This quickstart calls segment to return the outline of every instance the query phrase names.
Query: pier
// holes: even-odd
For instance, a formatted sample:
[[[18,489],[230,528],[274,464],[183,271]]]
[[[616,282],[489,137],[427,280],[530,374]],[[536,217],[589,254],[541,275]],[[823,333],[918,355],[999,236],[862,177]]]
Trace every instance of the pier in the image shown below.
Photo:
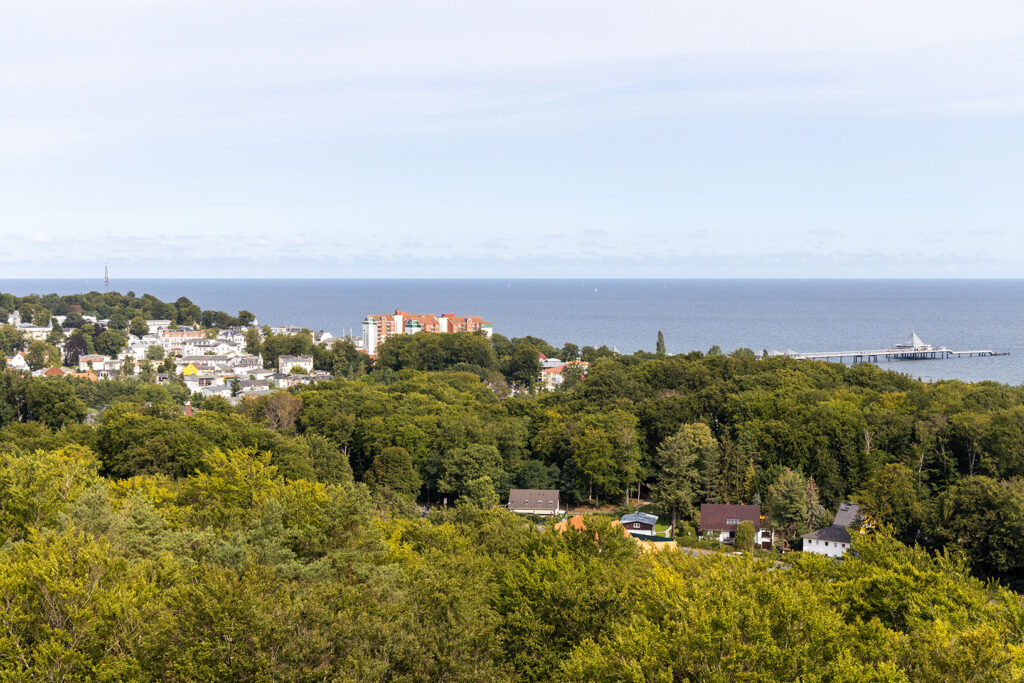
[[[777,355],[798,359],[815,360],[836,360],[843,362],[848,359],[853,363],[866,362],[878,362],[881,358],[887,361],[898,360],[925,360],[970,357],[1002,356],[1009,355],[1009,352],[1001,352],[988,349],[956,350],[944,346],[936,347],[923,342],[913,331],[909,338],[902,343],[889,348],[861,350],[832,351],[808,353],[786,352]]]

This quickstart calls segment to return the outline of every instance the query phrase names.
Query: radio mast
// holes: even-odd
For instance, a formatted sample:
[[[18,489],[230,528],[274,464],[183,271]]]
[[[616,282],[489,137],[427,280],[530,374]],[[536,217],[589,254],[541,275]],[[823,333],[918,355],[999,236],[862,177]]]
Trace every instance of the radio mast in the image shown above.
[[[104,273],[104,290],[109,292],[109,270],[107,265],[105,262]]]

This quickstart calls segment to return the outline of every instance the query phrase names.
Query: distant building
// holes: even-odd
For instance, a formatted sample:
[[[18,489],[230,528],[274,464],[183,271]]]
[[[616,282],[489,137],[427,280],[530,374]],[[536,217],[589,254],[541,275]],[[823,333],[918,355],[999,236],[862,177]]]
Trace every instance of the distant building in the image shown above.
[[[773,530],[769,528],[760,514],[760,505],[711,504],[702,504],[700,510],[700,519],[699,528],[701,537],[729,544],[734,544],[737,526],[744,521],[750,521],[755,529],[755,543],[765,549],[771,548],[774,538]]]
[[[635,534],[652,536],[655,535],[655,528],[658,518],[656,515],[640,512],[625,514],[620,520],[624,528],[631,534]]]
[[[802,536],[803,546],[803,551],[833,557],[842,557],[851,547],[850,529],[859,526],[861,520],[860,509],[858,505],[851,503],[841,503],[832,525],[812,532]]]
[[[307,375],[312,373],[313,369],[313,357],[309,355],[294,356],[288,355],[283,355],[278,357],[278,372],[282,374],[287,374],[291,373],[292,369],[297,367],[303,369]]]
[[[78,371],[85,372],[91,370],[97,373],[111,371],[115,373],[120,369],[121,363],[118,359],[98,354],[84,354],[79,357]]]
[[[509,493],[508,509],[513,512],[523,514],[529,514],[545,516],[555,516],[561,513],[559,495],[559,490],[513,489]]]
[[[370,355],[376,355],[378,346],[390,336],[422,332],[441,333],[470,332],[483,332],[490,338],[493,334],[492,323],[476,316],[456,316],[452,314],[435,315],[431,314],[411,314],[396,309],[393,314],[368,315],[363,321],[362,347],[364,352]]]
[[[541,363],[542,366],[539,377],[539,386],[544,390],[554,391],[564,383],[564,374],[566,370],[571,367],[579,370],[580,374],[585,376],[589,369],[590,364],[586,362],[577,360],[569,361],[565,363],[557,359],[550,359],[542,356]]]
[[[160,343],[164,346],[166,353],[175,353],[181,355],[184,342],[190,340],[205,339],[205,333],[201,330],[197,330],[189,328],[183,328],[178,330],[166,329],[160,331]]]
[[[26,371],[30,369],[30,367],[25,358],[25,352],[20,352],[5,358],[7,369],[22,371]]]

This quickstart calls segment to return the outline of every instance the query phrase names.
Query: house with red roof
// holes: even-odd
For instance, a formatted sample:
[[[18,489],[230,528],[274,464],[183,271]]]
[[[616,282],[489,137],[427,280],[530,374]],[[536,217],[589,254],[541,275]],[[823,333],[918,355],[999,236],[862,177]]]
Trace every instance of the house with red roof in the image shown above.
[[[731,544],[735,542],[736,530],[740,523],[748,521],[753,524],[755,531],[755,543],[761,548],[770,549],[774,541],[774,533],[767,521],[761,514],[760,505],[716,504],[702,504],[700,510],[699,530],[701,538],[708,540],[716,540],[722,543]]]

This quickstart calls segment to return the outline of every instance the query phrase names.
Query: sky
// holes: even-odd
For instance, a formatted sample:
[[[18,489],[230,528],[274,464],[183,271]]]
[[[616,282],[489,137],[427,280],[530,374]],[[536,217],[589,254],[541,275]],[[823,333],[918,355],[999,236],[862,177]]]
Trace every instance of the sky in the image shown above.
[[[863,0],[859,2],[691,0],[628,2],[583,1],[375,0],[32,1],[0,3],[0,277],[98,277],[108,262],[112,277],[1024,277],[1024,2]]]

